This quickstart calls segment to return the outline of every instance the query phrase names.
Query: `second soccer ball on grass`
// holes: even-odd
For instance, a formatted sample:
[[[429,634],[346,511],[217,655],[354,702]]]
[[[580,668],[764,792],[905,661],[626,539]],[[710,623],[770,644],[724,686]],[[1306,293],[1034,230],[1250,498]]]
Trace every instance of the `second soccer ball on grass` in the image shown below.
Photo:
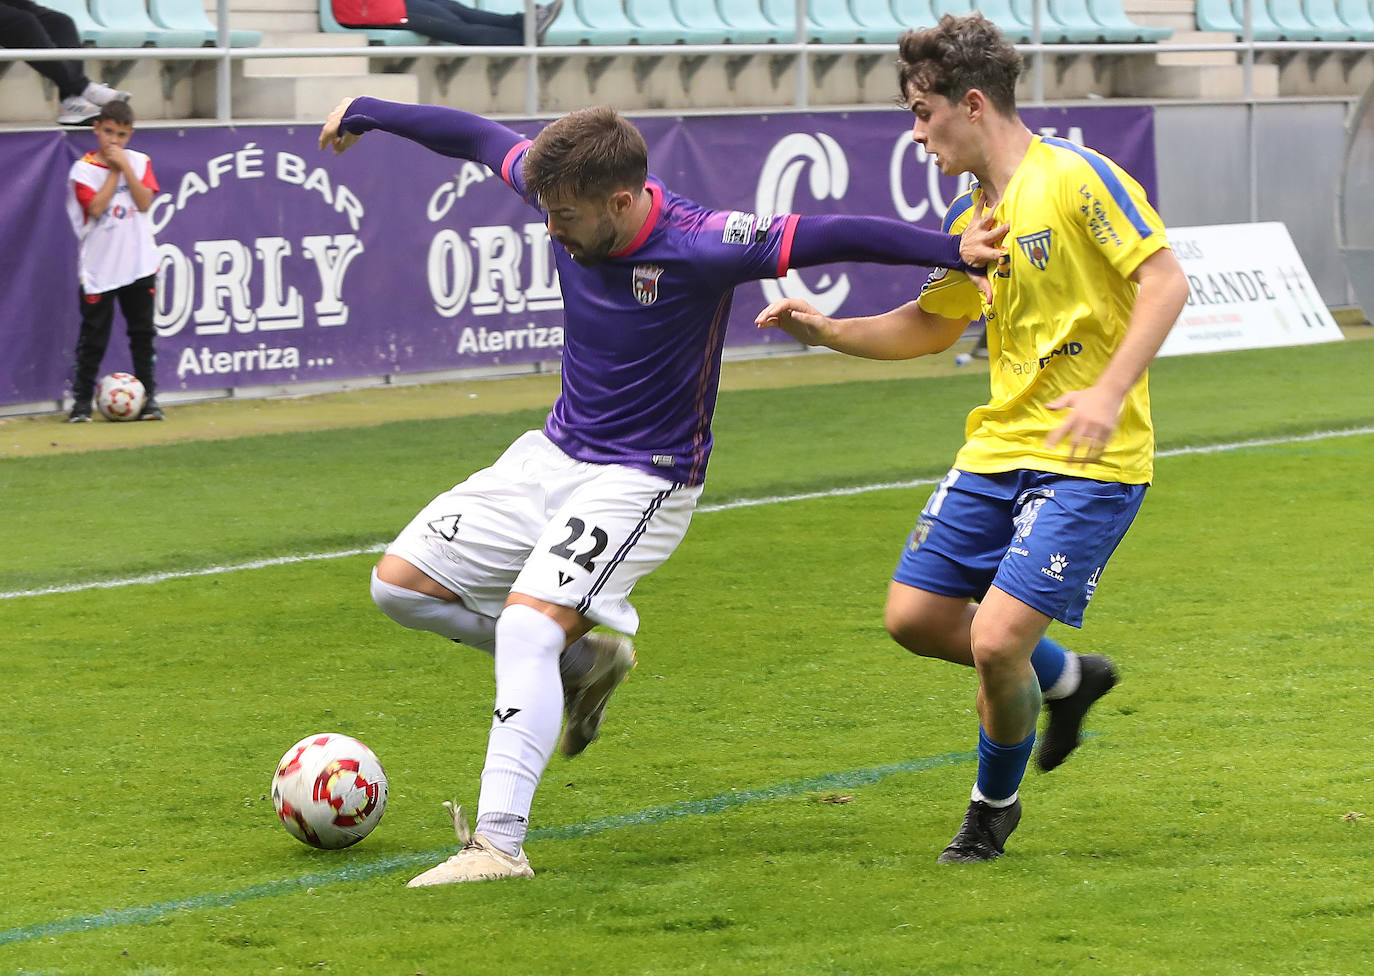
[[[147,399],[144,384],[134,375],[124,372],[114,372],[100,379],[97,385],[95,398],[98,411],[107,419],[113,421],[135,420],[139,418]]]

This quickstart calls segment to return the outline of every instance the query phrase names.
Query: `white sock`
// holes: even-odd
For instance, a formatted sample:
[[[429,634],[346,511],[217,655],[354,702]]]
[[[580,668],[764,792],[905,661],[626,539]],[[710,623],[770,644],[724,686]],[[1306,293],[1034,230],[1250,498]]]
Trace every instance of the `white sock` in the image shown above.
[[[530,606],[515,604],[506,607],[495,625],[496,650],[495,659],[496,696],[493,720],[481,782],[476,829],[508,854],[516,854],[523,842],[534,793],[555,747],[561,724],[564,700],[558,661],[567,635],[556,621]]]
[[[980,801],[994,808],[1003,808],[1008,807],[1015,803],[1019,796],[1019,790],[1014,792],[1011,796],[1006,798],[993,800],[984,796],[975,784],[971,792],[971,799],[974,801]]]
[[[1044,690],[1043,695],[1044,700],[1057,700],[1067,697],[1072,694],[1078,689],[1081,678],[1081,667],[1079,656],[1073,652],[1067,652],[1065,659],[1065,665],[1060,675],[1051,688]]]
[[[371,594],[374,602],[387,616],[407,628],[432,632],[444,637],[476,648],[490,654],[494,654],[496,618],[474,613],[457,601],[447,600],[401,587],[381,580],[374,567],[371,576]]]

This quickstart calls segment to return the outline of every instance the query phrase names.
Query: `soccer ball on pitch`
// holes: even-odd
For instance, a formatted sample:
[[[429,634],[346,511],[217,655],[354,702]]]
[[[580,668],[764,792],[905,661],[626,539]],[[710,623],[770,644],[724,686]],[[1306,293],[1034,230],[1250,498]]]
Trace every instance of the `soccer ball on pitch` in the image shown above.
[[[272,779],[271,795],[281,823],[294,837],[311,846],[323,849],[341,849],[360,841],[376,827],[386,808],[388,789],[386,775],[376,755],[359,740],[337,733],[321,733],[301,739],[284,754]]]
[[[96,390],[96,402],[99,412],[107,419],[113,421],[134,420],[138,418],[146,402],[146,390],[141,381],[131,374],[124,372],[116,372],[99,379]]]

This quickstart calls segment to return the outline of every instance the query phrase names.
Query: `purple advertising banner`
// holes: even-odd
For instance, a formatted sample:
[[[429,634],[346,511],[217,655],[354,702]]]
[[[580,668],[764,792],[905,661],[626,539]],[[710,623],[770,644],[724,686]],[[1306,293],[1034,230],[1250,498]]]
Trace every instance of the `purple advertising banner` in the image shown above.
[[[559,358],[562,344],[562,303],[543,218],[482,165],[440,156],[388,134],[372,133],[339,158],[317,150],[315,125],[137,130],[130,145],[149,154],[161,189],[150,212],[162,260],[157,307],[159,386],[163,393],[286,384],[518,364]],[[676,191],[711,207],[753,212],[880,214],[935,228],[966,182],[943,176],[911,140],[905,112],[881,111],[708,117],[649,117],[636,120],[649,142],[651,170]],[[76,243],[63,209],[70,162],[95,145],[90,133],[0,133],[0,160],[9,188],[0,200],[0,405],[53,401],[67,393],[77,326]],[[753,328],[752,318],[767,301],[784,295],[807,298],[827,313],[853,315],[877,312],[913,298],[925,279],[925,269],[835,264],[737,288],[727,343],[738,346],[793,340]],[[1091,146],[1119,162],[1155,196],[1153,111],[1139,106],[1023,110],[1031,129]],[[102,372],[129,367],[122,327],[117,326]],[[543,123],[531,120],[511,126],[532,137]]]

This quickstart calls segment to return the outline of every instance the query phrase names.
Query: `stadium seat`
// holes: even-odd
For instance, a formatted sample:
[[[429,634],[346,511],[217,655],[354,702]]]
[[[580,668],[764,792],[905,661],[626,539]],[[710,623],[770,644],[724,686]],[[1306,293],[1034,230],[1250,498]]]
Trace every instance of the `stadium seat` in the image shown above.
[[[1120,0],[1087,0],[1087,5],[1092,18],[1106,27],[1114,27],[1130,34],[1125,40],[1148,42],[1161,41],[1173,35],[1172,28],[1139,25],[1133,22],[1126,13]]]
[[[68,15],[73,21],[82,42],[92,44],[98,47],[114,47],[118,48],[141,47],[149,41],[148,30],[108,27],[93,17],[84,0],[45,0],[42,5]]]
[[[1342,21],[1362,40],[1374,40],[1374,13],[1368,0],[1336,0],[1336,9]]]
[[[906,27],[895,18],[893,9],[889,0],[850,0],[850,9],[854,19],[864,31],[865,42],[884,43],[894,43],[897,37]]]
[[[1136,40],[1135,32],[1128,28],[1124,29],[1119,26],[1110,26],[1102,23],[1092,16],[1086,0],[1047,0],[1045,7],[1046,14],[1064,27],[1066,33],[1073,36],[1075,40],[1083,40],[1107,42],[1126,42]]]
[[[894,17],[902,25],[903,29],[921,29],[935,26],[944,10],[935,10],[937,5],[928,0],[893,0],[892,6]],[[970,8],[965,4],[962,12],[967,13]]]
[[[1095,43],[1099,38],[1099,31],[1096,24],[1089,17],[1086,24],[1064,23],[1056,17],[1052,4],[1046,0],[1040,0],[1041,32],[1042,41],[1048,43]],[[1037,0],[1010,0],[1010,6],[1014,15],[1026,28],[1028,35],[1033,33],[1034,10]],[[979,2],[978,6],[986,12],[988,4]]]
[[[733,39],[744,43],[746,38],[752,38],[751,43],[787,42],[795,38],[795,30],[783,30],[764,15],[759,2],[741,2],[741,0],[717,0],[717,11],[722,19],[731,29]]]
[[[1342,20],[1336,8],[1335,0],[1304,0],[1303,11],[1322,41],[1338,41],[1367,40]]]
[[[863,30],[849,13],[845,0],[809,0],[806,35],[808,41],[826,43],[857,43],[863,40]],[[794,39],[796,28],[796,0],[763,0],[763,12],[777,27],[787,40]]]
[[[1321,39],[1320,35],[1307,18],[1303,10],[1302,0],[1269,0],[1267,5],[1270,18],[1279,28],[1281,39],[1293,41],[1308,41]],[[1257,16],[1261,4],[1256,0],[1255,5]]]
[[[947,12],[956,16],[966,15],[974,10],[974,0],[931,0],[931,10],[937,19]]]
[[[200,31],[204,36],[204,43],[213,45],[217,40],[217,25],[211,22],[200,0],[149,0],[148,8],[149,16],[158,27],[186,31]],[[248,47],[260,45],[262,38],[262,31],[230,28],[229,41],[231,47]]]
[[[405,29],[385,28],[347,28],[340,25],[334,17],[330,0],[319,0],[318,6],[321,31],[327,33],[362,34],[369,43],[378,45],[417,46],[432,43],[430,38]]]
[[[985,17],[995,23],[1012,43],[1028,43],[1031,38],[1031,30],[1028,24],[1018,17],[1013,7],[1012,0],[980,0],[975,6]],[[1050,31],[1046,30],[1043,37],[1047,41],[1051,40]]]
[[[1198,0],[1197,11],[1198,25],[1205,30],[1232,31],[1239,37],[1243,34],[1243,5],[1237,0]],[[1267,9],[1262,0],[1254,0],[1252,7],[1252,26],[1253,38],[1258,41],[1274,41],[1280,39],[1280,30],[1269,17]],[[1229,23],[1233,26],[1214,26]]]
[[[679,22],[693,31],[704,32],[715,38],[711,43],[729,42],[742,43],[766,43],[773,38],[760,31],[758,36],[743,36],[729,25],[721,16],[714,0],[673,0],[671,7]]]
[[[1197,26],[1203,31],[1231,33],[1240,36],[1244,32],[1238,9],[1233,5],[1232,0],[1197,0],[1195,11]],[[1264,22],[1261,18],[1262,0],[1255,0],[1255,14],[1252,27],[1254,40],[1276,40],[1278,28],[1271,25],[1268,37],[1264,31]]]
[[[723,43],[726,38],[726,27],[722,24],[719,30],[698,26],[689,26],[682,22],[671,5],[659,0],[625,0],[624,15],[637,30],[641,43],[667,43],[710,44]],[[663,40],[650,40],[646,38],[657,36],[668,38]],[[611,0],[610,6],[619,6]]]
[[[591,43],[595,45],[623,45],[632,43],[662,45],[678,43],[682,38],[682,28],[673,29],[669,22],[676,23],[676,18],[666,14],[666,9],[661,3],[657,15],[645,14],[650,23],[640,24],[630,18],[620,0],[573,0],[583,21],[591,31]]]
[[[891,27],[869,27],[854,13],[855,0],[808,0],[808,20],[822,42],[839,43],[868,43],[883,42],[890,43],[896,39]],[[891,20],[890,7],[886,13],[887,20]]]
[[[151,20],[142,0],[90,0],[90,10],[92,17],[108,28],[133,32],[142,31],[154,46],[165,47],[198,47],[204,45],[205,37],[200,30],[168,29],[160,28]]]

